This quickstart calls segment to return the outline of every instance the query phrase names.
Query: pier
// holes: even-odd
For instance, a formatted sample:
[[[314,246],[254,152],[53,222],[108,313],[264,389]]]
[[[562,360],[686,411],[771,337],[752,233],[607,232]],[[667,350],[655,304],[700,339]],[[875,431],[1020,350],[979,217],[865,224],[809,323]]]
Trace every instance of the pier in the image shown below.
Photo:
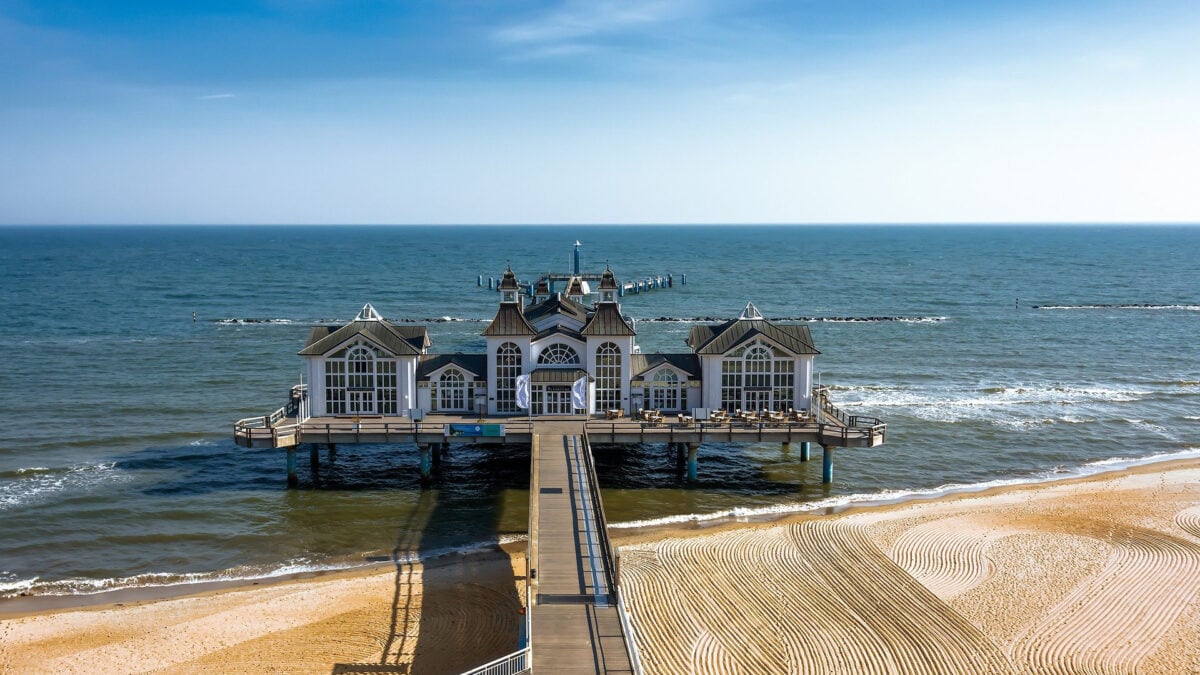
[[[533,673],[582,673],[639,672],[629,619],[619,595],[615,567],[589,443],[582,423],[576,422],[538,422],[532,444],[528,573],[529,648]]]

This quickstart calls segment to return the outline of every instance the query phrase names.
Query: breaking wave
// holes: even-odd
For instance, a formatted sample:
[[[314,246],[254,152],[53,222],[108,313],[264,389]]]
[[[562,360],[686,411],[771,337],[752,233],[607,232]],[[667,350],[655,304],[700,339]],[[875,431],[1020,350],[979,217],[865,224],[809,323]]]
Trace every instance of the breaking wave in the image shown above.
[[[839,323],[871,323],[890,322],[913,323],[939,323],[949,320],[944,316],[845,316],[815,317],[797,316],[795,317],[771,317],[766,320],[777,322]],[[656,323],[719,323],[733,320],[728,317],[699,316],[693,317],[675,317],[662,316],[658,317],[637,318],[637,322]]]
[[[50,495],[68,489],[86,488],[104,482],[126,480],[128,475],[117,470],[114,462],[89,465],[79,465],[61,468],[39,467],[20,468],[8,471],[0,471],[0,511],[46,498]]]
[[[994,488],[1045,483],[1100,474],[1153,463],[1176,460],[1200,458],[1200,446],[1174,452],[1160,453],[1139,458],[1117,457],[1094,461],[1073,467],[1059,467],[1022,477],[971,483],[949,483],[935,488],[903,490],[886,490],[833,497],[807,502],[748,508],[736,508],[702,514],[685,514],[609,524],[615,529],[634,529],[688,523],[711,523],[715,521],[742,521],[756,519],[768,520],[792,514],[844,509],[853,506],[873,506],[939,498],[947,495],[975,493]]]
[[[1194,304],[1089,304],[1067,305],[1032,305],[1033,309],[1052,310],[1168,310],[1191,311],[1200,311],[1200,305]]]

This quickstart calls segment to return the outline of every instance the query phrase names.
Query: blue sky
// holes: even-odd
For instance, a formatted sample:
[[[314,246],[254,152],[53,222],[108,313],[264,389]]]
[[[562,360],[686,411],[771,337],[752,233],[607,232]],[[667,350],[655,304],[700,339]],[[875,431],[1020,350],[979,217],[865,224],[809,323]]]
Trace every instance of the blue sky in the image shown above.
[[[0,223],[261,223],[1198,222],[1200,206],[1200,2],[938,2],[661,0],[574,2],[442,2],[287,0],[189,2],[185,0],[0,0]]]

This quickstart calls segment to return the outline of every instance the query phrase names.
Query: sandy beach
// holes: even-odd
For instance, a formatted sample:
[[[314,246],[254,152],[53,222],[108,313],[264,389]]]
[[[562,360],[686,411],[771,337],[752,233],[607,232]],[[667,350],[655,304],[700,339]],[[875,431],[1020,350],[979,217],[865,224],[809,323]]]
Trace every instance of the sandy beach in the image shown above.
[[[1145,466],[1088,478],[824,515],[797,516],[771,523],[729,524],[708,529],[619,535],[622,588],[636,624],[645,672],[800,673],[1151,673],[1200,673],[1200,478],[1200,461]],[[523,589],[523,556],[498,554],[244,587],[170,599],[0,616],[0,672],[371,672],[456,673],[505,653],[516,643]]]

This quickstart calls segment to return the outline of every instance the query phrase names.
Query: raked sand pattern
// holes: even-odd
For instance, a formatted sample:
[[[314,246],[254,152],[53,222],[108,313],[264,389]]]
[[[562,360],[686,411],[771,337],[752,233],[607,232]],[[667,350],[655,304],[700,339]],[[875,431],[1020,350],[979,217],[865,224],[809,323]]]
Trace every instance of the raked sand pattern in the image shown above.
[[[648,673],[1200,673],[1200,502],[1200,470],[1192,468],[1059,485],[768,526],[750,527],[625,546],[621,548],[621,582],[638,629],[638,644]]]

